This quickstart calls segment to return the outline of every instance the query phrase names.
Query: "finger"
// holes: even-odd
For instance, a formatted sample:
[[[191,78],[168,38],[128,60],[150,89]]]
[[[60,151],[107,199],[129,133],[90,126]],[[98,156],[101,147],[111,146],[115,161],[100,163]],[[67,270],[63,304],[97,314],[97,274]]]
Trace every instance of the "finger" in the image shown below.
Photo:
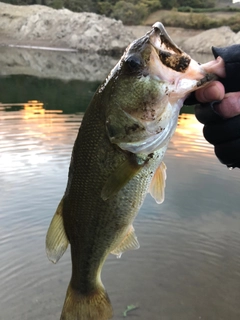
[[[195,106],[195,115],[198,121],[202,123],[203,124],[209,124],[213,125],[214,124],[221,123],[226,120],[224,119],[213,110],[212,105],[211,103],[207,103],[203,104],[199,104]]]
[[[200,102],[204,103],[216,100],[221,100],[224,98],[225,90],[223,84],[218,81],[214,81],[207,86],[196,91],[195,93],[196,99]]]
[[[205,125],[203,129],[203,134],[206,140],[210,143],[215,145],[219,144],[233,141],[240,138],[240,115],[230,119],[226,119],[221,121],[210,124]]]
[[[217,113],[226,118],[228,118],[236,116],[240,114],[240,92],[230,92],[232,93],[227,93],[221,103],[217,104],[214,105],[214,109]]]
[[[202,64],[203,69],[208,73],[213,73],[217,75],[218,77],[223,78],[226,76],[225,66],[225,62],[224,61],[221,57],[217,57],[217,59],[210,61],[204,64]]]

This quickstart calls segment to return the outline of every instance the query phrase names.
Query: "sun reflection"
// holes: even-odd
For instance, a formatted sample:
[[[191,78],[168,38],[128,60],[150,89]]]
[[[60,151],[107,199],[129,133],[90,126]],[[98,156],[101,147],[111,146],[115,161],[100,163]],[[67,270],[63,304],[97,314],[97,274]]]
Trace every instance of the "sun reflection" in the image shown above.
[[[43,103],[39,101],[33,100],[26,103],[21,103],[15,104],[15,106],[21,106],[21,110],[15,111],[12,108],[14,104],[0,105],[5,111],[0,111],[1,132],[0,137],[0,172],[16,173],[53,161],[56,163],[68,163],[76,135],[79,127],[82,120],[83,114],[69,114],[71,115],[62,114],[62,110],[46,110]],[[209,149],[213,147],[204,140],[202,133],[202,125],[196,120],[194,115],[188,114],[180,115],[176,132],[169,146],[169,151],[174,157],[199,158],[200,153],[204,153],[207,156],[212,157],[213,152]]]
[[[198,122],[193,114],[184,114],[184,113],[180,115],[178,119],[178,126],[176,132],[177,132],[182,135],[186,135],[186,136],[190,134],[195,136],[199,136],[199,134],[202,130],[203,125],[199,122]]]
[[[43,103],[36,100],[30,100],[32,101],[28,101],[28,103],[25,103],[24,105],[24,109],[27,113],[28,112],[35,114],[43,114],[45,113],[45,109],[43,107],[44,104]]]
[[[46,110],[42,101],[32,100],[25,103],[12,103],[4,104],[0,103],[0,125],[1,129],[0,140],[0,172],[9,173],[13,175],[17,173],[18,176],[22,172],[34,170],[32,168],[54,161],[58,163],[68,162],[76,135],[77,129],[79,128],[82,118],[82,114],[74,115],[69,115],[63,114],[62,110]]]
[[[29,119],[36,115],[55,114],[61,114],[63,111],[59,109],[60,110],[46,110],[44,107],[44,103],[40,101],[36,100],[29,100],[28,102],[24,103],[0,103],[0,110],[7,111],[11,111],[11,108],[16,107],[21,107],[24,112],[25,116],[24,117],[25,119]]]
[[[45,105],[41,102],[36,100],[31,100],[24,104],[25,118],[25,119],[29,119],[33,117],[35,115],[55,114],[61,114],[62,112],[62,110],[46,110],[43,106]]]
[[[186,114],[184,113],[179,116],[178,124],[172,145],[171,152],[173,152],[175,156],[182,157],[186,157],[186,153],[191,156],[191,153],[205,153],[205,155],[212,157],[212,153],[211,149],[214,148],[204,139],[202,132],[203,125],[199,122],[197,120],[193,114]]]

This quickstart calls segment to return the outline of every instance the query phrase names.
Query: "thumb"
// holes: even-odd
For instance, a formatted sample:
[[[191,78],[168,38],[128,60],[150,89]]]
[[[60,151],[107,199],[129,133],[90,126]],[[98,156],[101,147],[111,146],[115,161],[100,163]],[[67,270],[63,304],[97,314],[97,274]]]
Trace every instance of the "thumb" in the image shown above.
[[[224,97],[225,91],[224,87],[221,82],[217,81],[214,81],[205,87],[201,88],[195,92],[195,96],[198,101],[203,103],[219,100],[219,101],[223,99]]]
[[[230,92],[232,93],[227,93],[223,99],[219,104],[215,104],[214,107],[214,109],[217,113],[225,118],[230,118],[236,116],[240,114],[240,92]]]

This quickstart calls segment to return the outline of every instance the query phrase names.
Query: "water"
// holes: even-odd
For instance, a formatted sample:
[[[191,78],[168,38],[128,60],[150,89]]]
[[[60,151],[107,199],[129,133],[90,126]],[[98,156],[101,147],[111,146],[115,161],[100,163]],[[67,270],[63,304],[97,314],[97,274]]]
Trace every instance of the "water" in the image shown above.
[[[110,255],[104,266],[102,278],[113,305],[116,320],[121,320],[127,305],[134,304],[139,307],[128,314],[130,319],[150,320],[240,320],[239,298],[240,294],[240,202],[239,193],[240,173],[238,169],[230,170],[220,164],[214,155],[212,147],[202,137],[202,125],[196,121],[194,115],[183,113],[179,120],[179,125],[165,157],[168,175],[165,202],[158,206],[148,194],[134,225],[141,246],[140,250],[124,253],[120,260]],[[45,252],[45,236],[49,223],[66,186],[68,168],[72,146],[82,119],[83,111],[99,83],[80,79],[69,80],[46,77],[38,78],[27,75],[15,74],[12,68],[10,73],[3,75],[0,80],[0,102],[12,104],[1,108],[0,113],[0,259],[0,320],[54,320],[59,319],[71,270],[69,249],[55,266],[48,261]],[[29,100],[40,100],[43,104],[19,106],[12,103],[24,104]]]

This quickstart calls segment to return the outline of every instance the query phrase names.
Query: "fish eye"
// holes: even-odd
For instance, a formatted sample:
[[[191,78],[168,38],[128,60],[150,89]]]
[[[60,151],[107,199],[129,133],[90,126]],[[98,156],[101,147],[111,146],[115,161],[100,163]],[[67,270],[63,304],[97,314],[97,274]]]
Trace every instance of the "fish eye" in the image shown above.
[[[141,66],[142,65],[141,62],[140,58],[137,56],[133,56],[129,57],[126,61],[127,65],[131,68],[129,69],[135,70],[139,69]]]

